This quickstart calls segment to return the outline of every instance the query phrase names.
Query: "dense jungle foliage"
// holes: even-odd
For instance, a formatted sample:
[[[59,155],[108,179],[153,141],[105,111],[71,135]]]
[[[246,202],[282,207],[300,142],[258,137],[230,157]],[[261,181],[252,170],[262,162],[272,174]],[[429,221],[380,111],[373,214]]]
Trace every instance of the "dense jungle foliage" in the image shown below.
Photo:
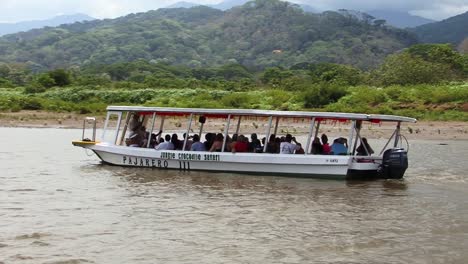
[[[73,67],[37,73],[30,70],[27,64],[0,64],[0,111],[38,110],[100,114],[104,112],[107,105],[134,105],[184,107],[298,110],[305,109],[323,111],[358,112],[403,115],[432,120],[459,120],[468,121],[468,56],[457,52],[449,44],[419,44],[408,48],[401,52],[387,57],[381,65],[373,70],[363,71],[350,65],[327,63],[299,63],[288,68],[280,67],[270,67],[260,71],[236,63],[232,63],[217,67],[193,67],[143,60],[110,64],[96,64],[81,68]]]
[[[115,19],[97,20],[29,31],[0,37],[0,61],[8,63],[15,62],[29,64],[30,69],[37,72],[56,68],[87,67],[100,63],[109,64],[142,60],[195,67],[217,67],[231,63],[237,63],[258,70],[276,66],[287,67],[306,61],[346,64],[362,69],[370,69],[380,64],[386,56],[416,43],[416,36],[408,31],[386,26],[383,20],[376,20],[370,16],[357,17],[351,12],[325,12],[320,14],[306,13],[297,5],[276,0],[256,0],[239,7],[224,11],[202,6],[190,8],[161,9],[144,13],[138,13]]]

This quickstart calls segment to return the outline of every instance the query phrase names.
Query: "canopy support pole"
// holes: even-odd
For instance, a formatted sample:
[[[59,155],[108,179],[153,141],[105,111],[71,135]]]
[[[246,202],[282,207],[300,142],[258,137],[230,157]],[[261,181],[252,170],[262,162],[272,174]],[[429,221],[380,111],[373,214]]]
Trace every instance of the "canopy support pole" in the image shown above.
[[[306,146],[305,154],[308,155],[309,153],[311,142],[311,140],[313,132],[315,125],[315,117],[313,117],[311,123],[308,135]],[[314,138],[315,140],[315,137]]]
[[[352,122],[349,136],[348,140],[348,144],[347,148],[348,150],[348,154],[352,153],[351,148],[353,145],[354,134],[356,127],[356,120],[352,120]]]
[[[236,130],[236,134],[238,135],[240,130],[241,118],[243,116],[239,116],[239,117]]]
[[[122,112],[119,112],[118,114],[118,118],[116,128],[114,140],[114,144],[117,144],[118,142],[118,136],[121,123],[122,119]]]
[[[160,127],[160,131],[163,131],[164,124],[165,120],[165,116],[163,115],[161,119]],[[162,134],[161,132],[158,136],[157,143],[159,144],[160,139],[162,135]]]
[[[401,122],[398,122],[397,125],[395,132],[396,132],[395,135],[394,147],[396,148],[398,145],[400,137],[400,128]]]
[[[226,144],[228,133],[229,128],[230,124],[231,114],[228,115],[228,116],[226,128],[225,130],[223,142],[221,152],[225,152],[224,151]]]
[[[183,147],[182,150],[185,150],[186,146],[188,140],[191,127],[191,125],[193,117],[193,112],[191,115],[190,113],[189,124],[188,122],[188,127],[185,138],[184,139]]]
[[[152,120],[150,132],[148,137],[147,146],[145,147],[149,148],[150,146],[152,136],[153,130],[154,132],[154,127],[156,116],[156,112],[154,112],[152,118]]]
[[[127,112],[125,124],[123,129],[119,144],[117,145],[122,145],[125,137],[126,132],[128,128],[128,123],[129,125],[130,117],[134,114],[130,112]]]
[[[263,149],[263,153],[266,153],[268,143],[271,131],[272,123],[273,116],[270,116],[269,119],[268,127],[266,135],[265,142]]]
[[[281,117],[277,116],[276,119],[275,127],[274,134],[276,138],[278,136],[277,132],[279,123],[279,118]]]

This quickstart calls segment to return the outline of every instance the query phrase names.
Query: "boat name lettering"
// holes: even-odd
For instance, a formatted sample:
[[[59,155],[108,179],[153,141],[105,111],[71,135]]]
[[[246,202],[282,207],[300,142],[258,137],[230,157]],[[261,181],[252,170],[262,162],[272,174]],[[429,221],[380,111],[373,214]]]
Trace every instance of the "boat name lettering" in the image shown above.
[[[130,165],[142,167],[151,167],[164,168],[168,168],[168,164],[169,165],[167,160],[153,159],[136,157],[126,156],[122,156],[122,161],[124,165]]]
[[[178,159],[183,160],[201,160],[201,156],[202,157],[200,154],[186,153],[178,153]]]
[[[175,153],[167,152],[161,152],[161,158],[166,159],[176,159],[176,157]]]
[[[326,159],[326,162],[329,163],[338,163],[339,162],[338,159]]]
[[[218,154],[204,154],[203,156],[205,161],[220,161],[220,155]]]
[[[220,161],[220,155],[218,154],[201,154],[182,152],[178,153],[172,152],[161,152],[161,154],[160,158],[165,159],[175,159],[193,161]]]

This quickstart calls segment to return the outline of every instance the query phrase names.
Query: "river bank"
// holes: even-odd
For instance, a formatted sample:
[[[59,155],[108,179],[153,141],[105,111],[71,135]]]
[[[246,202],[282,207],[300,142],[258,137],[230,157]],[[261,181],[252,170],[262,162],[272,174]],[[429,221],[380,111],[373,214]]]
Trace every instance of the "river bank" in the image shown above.
[[[61,113],[41,111],[21,111],[17,112],[4,112],[0,113],[0,127],[52,128],[61,128],[65,129],[82,128],[84,118],[90,115],[84,115],[73,113]],[[414,124],[402,123],[402,130],[404,135],[410,139],[443,140],[468,140],[468,122],[442,121],[419,121]],[[281,120],[278,134],[290,133],[294,135],[306,134],[309,128],[308,121],[294,119],[292,120]],[[384,138],[389,136],[393,132],[394,124],[365,124],[362,130],[362,134],[370,138]],[[343,124],[339,122],[329,122],[321,126],[320,133],[327,133],[330,137],[347,135],[348,124]],[[241,127],[241,133],[247,134],[255,132],[260,133],[266,129],[266,124],[265,120],[257,119],[249,119],[244,121]],[[169,119],[165,124],[165,131],[184,130],[186,119],[178,117],[174,117]],[[221,120],[214,120],[214,122],[207,122],[203,131],[219,132],[224,129],[224,122]],[[97,116],[98,128],[102,128],[105,118],[104,114]],[[198,129],[198,123],[194,123],[192,127],[195,134]],[[232,125],[231,130],[235,130],[235,125]]]

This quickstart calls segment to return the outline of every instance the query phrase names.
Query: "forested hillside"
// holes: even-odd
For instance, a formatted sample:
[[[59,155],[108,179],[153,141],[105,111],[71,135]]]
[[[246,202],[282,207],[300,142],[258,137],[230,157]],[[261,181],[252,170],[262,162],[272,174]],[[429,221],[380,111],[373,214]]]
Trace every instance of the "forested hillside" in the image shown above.
[[[259,0],[225,11],[201,6],[190,8],[164,9],[130,15],[116,19],[99,20],[37,30],[0,37],[0,61],[10,63],[14,62],[27,63],[33,71],[37,71],[60,67],[83,66],[97,64],[108,64],[142,59],[150,61],[184,65],[192,67],[224,65],[228,63],[238,63],[256,69],[274,66],[288,67],[303,62],[327,62],[349,64],[362,69],[367,69],[377,66],[386,56],[417,42],[414,36],[406,31],[387,27],[372,19],[359,19],[346,13],[328,12],[320,14],[305,13],[299,6],[275,0]]]
[[[442,21],[428,24],[417,27],[411,30],[417,34],[419,39],[423,42],[428,43],[451,43],[457,45],[461,43],[464,39],[468,37],[468,12],[452,17]]]

